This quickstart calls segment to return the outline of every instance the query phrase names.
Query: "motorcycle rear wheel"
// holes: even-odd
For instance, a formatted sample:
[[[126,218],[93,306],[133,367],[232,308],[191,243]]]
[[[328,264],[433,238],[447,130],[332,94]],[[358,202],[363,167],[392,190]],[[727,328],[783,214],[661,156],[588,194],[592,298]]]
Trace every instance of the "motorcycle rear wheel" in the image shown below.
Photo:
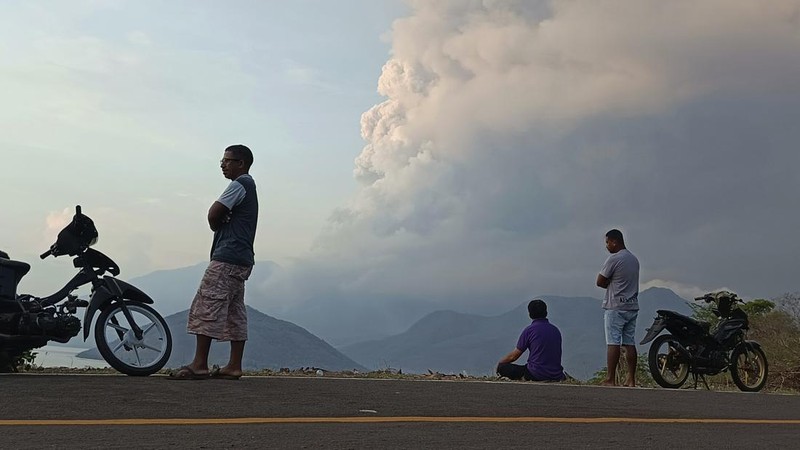
[[[768,369],[768,362],[765,354],[761,348],[748,343],[740,343],[732,352],[730,358],[730,372],[733,381],[741,391],[750,392],[758,392],[764,387],[767,381]]]
[[[649,350],[648,357],[649,368],[654,381],[662,387],[673,389],[681,387],[687,379],[689,374],[689,366],[688,359],[680,349],[679,341],[673,335],[665,334],[657,337],[653,342]]]
[[[164,319],[151,307],[142,303],[130,301],[124,302],[137,324],[143,331],[142,339],[137,339],[119,303],[110,306],[100,314],[95,325],[95,338],[98,350],[106,361],[115,369],[130,376],[148,376],[163,368],[170,356],[172,348],[172,339],[170,331]]]

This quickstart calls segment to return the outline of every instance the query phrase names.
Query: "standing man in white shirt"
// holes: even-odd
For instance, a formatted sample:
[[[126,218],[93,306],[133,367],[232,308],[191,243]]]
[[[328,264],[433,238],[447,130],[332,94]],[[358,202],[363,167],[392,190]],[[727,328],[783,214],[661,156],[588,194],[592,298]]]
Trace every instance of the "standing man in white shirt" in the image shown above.
[[[625,351],[625,359],[627,367],[627,376],[623,386],[634,387],[637,362],[637,350],[635,344],[635,330],[639,307],[638,302],[640,265],[638,259],[626,248],[622,232],[614,228],[605,234],[606,249],[611,253],[597,277],[596,285],[606,290],[603,303],[605,332],[607,348],[607,379],[601,384],[612,386],[616,385],[616,371],[622,347]]]
[[[238,144],[227,147],[219,164],[223,176],[231,181],[219,198],[211,206],[208,212],[208,224],[214,234],[210,255],[210,261],[190,308],[187,327],[188,333],[196,335],[195,355],[192,362],[173,373],[169,380],[200,380],[210,378],[233,380],[241,378],[244,348],[247,337],[247,315],[244,300],[245,282],[249,277],[255,262],[253,250],[258,218],[258,200],[255,182],[249,172],[253,162],[252,151],[245,145]],[[224,367],[215,367],[209,372],[208,359],[212,340],[230,341],[230,359]]]

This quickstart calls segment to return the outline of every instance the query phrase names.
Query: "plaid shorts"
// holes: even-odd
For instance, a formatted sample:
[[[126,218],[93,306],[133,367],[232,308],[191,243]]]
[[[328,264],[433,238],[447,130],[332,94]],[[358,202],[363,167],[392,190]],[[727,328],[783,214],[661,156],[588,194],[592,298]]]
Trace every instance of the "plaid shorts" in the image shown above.
[[[204,335],[222,341],[242,341],[247,340],[247,318],[244,300],[244,285],[252,270],[251,266],[241,266],[215,261],[211,261],[204,275],[190,308],[187,329],[188,333]]]

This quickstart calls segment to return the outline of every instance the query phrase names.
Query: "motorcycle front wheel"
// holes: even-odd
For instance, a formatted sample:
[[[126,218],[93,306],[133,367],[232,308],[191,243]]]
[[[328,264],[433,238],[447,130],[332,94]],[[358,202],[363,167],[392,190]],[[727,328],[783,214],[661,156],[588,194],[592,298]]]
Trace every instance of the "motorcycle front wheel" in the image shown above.
[[[115,369],[125,374],[133,376],[148,376],[160,370],[168,361],[172,348],[172,339],[170,331],[164,319],[151,307],[142,303],[130,301],[125,301],[125,305],[131,314],[134,322],[142,331],[141,339],[137,338],[130,324],[123,311],[121,304],[117,303],[111,305],[100,314],[95,325],[95,338],[98,350],[105,360]]]
[[[731,352],[730,361],[730,372],[733,381],[741,391],[750,392],[756,392],[761,390],[767,382],[768,366],[766,355],[760,347],[745,342],[740,344]]]
[[[689,364],[687,356],[680,349],[681,347],[678,340],[673,335],[666,334],[657,337],[650,346],[648,357],[649,368],[653,378],[656,383],[665,388],[669,388],[673,389],[681,387],[687,379],[689,374]]]

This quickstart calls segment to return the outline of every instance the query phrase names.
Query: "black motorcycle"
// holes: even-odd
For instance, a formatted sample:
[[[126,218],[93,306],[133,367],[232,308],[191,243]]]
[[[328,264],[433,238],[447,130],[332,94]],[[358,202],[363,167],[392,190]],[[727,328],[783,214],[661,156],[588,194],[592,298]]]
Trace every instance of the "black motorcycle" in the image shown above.
[[[94,329],[95,342],[102,357],[116,370],[131,376],[147,376],[160,370],[168,361],[172,348],[172,339],[170,331],[162,316],[149,305],[154,302],[146,293],[115,277],[121,272],[119,266],[106,255],[89,247],[97,241],[98,234],[92,220],[81,213],[81,209],[78,205],[73,219],[58,235],[57,241],[41,257],[69,255],[79,272],[59,291],[47,297],[37,297],[25,294],[17,295],[16,291],[19,281],[31,269],[28,263],[11,260],[5,252],[0,252],[0,351],[7,360],[13,360],[27,351],[44,346],[49,341],[65,343],[78,334],[83,327],[83,340],[88,339],[92,318],[99,312]],[[88,301],[79,298],[71,292],[91,282],[91,293]],[[76,316],[77,308],[86,308],[83,323]]]
[[[729,370],[733,381],[741,391],[755,392],[761,390],[767,382],[768,368],[767,358],[759,343],[746,339],[746,331],[750,328],[747,314],[737,305],[744,302],[735,294],[725,290],[695,298],[695,300],[713,304],[712,311],[721,320],[712,331],[710,323],[696,320],[673,311],[659,310],[653,324],[640,344],[643,345],[655,339],[650,348],[648,356],[649,369],[655,381],[661,386],[667,388],[680,388],[692,373],[696,386],[699,376],[707,387],[704,375],[714,375]],[[670,333],[658,336],[664,328]]]

